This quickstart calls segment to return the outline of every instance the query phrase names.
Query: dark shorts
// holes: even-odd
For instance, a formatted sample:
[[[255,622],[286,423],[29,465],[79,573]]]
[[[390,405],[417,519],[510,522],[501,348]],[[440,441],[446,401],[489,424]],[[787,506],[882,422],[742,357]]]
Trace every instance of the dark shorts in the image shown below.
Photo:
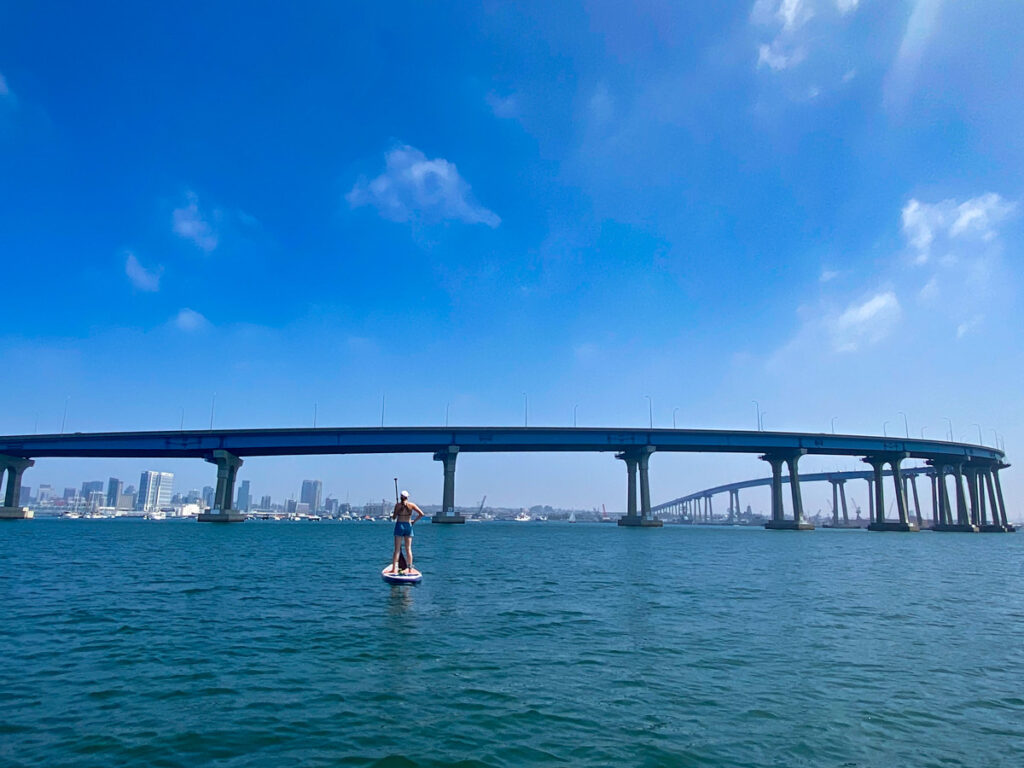
[[[396,522],[394,530],[394,536],[399,537],[412,537],[413,535],[412,526],[410,522]]]

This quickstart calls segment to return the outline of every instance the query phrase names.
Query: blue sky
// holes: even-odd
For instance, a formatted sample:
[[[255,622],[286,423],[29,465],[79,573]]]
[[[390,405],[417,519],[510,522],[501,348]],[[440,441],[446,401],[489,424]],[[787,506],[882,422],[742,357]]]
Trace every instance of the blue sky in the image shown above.
[[[733,3],[397,3],[354,8],[332,3],[103,4],[11,3],[0,4],[0,251],[5,299],[0,348],[5,373],[2,433],[59,432],[66,404],[69,431],[207,427],[215,394],[217,427],[300,426],[338,425],[379,424],[382,396],[390,425],[452,424],[521,424],[526,399],[533,425],[588,425],[646,425],[649,394],[657,426],[754,428],[756,399],[769,429],[830,431],[902,433],[944,435],[950,418],[957,439],[1004,439],[1012,461],[1022,431],[1020,334],[1024,60],[1018,53],[1024,6],[1010,0],[747,0]],[[459,463],[459,502],[623,507],[625,471],[609,456],[470,456]],[[385,495],[395,473],[426,503],[439,501],[441,470],[427,457],[328,458],[249,461],[254,494],[296,495],[302,477],[323,477],[326,490],[357,503]],[[766,471],[753,457],[661,456],[651,462],[654,500]],[[114,473],[132,481],[153,462],[40,461],[25,483],[73,484]],[[168,463],[183,489],[213,482],[212,469],[199,462]],[[1012,469],[1005,480],[1012,499],[1024,493]],[[807,459],[808,469],[853,463]]]

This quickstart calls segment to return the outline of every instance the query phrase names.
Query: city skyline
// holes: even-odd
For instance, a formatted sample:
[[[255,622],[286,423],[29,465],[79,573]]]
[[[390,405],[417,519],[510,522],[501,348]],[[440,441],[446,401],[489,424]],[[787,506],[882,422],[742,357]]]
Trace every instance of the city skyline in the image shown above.
[[[132,4],[68,8],[56,16],[30,4],[10,9],[0,30],[0,249],[11,285],[0,352],[12,373],[0,433],[313,426],[433,425],[670,426],[920,435],[1005,444],[1011,464],[1024,436],[1024,410],[1016,386],[1024,371],[1019,343],[1024,146],[1016,129],[1024,110],[1015,89],[1024,71],[1014,31],[1024,26],[1024,5],[993,0],[967,4],[922,0],[776,3],[748,0],[703,6],[564,4],[537,7],[312,9],[305,15],[258,2],[250,15],[196,4],[158,22]],[[477,456],[459,465],[458,505],[487,495],[495,504],[622,508],[624,471],[610,456]],[[283,498],[314,476],[337,498],[390,498],[396,474],[418,499],[440,500],[441,470],[429,455],[246,460],[238,479],[267,478],[253,493]],[[654,457],[650,466],[653,501],[768,471],[753,457]],[[84,478],[136,477],[148,467],[136,461],[46,459],[27,472],[26,485],[80,486]],[[198,460],[166,465],[187,488],[213,484],[213,467]],[[1024,495],[1024,482],[1012,468],[1004,480],[1009,497]],[[806,470],[858,468],[853,463],[806,461]]]

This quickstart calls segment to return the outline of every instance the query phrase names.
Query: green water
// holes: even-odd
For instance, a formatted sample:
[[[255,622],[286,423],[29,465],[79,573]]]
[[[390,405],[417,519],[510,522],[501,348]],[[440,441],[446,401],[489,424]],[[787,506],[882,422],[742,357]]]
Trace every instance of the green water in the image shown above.
[[[425,575],[420,586],[391,587],[379,578],[392,547],[387,524],[259,523],[225,526],[179,522],[33,520],[0,525],[0,765],[7,766],[504,766],[537,765],[606,766],[1024,766],[1024,601],[1021,587],[1024,535],[872,534],[860,531],[773,532],[714,528],[623,529],[600,524],[510,523],[416,527],[415,562]]]

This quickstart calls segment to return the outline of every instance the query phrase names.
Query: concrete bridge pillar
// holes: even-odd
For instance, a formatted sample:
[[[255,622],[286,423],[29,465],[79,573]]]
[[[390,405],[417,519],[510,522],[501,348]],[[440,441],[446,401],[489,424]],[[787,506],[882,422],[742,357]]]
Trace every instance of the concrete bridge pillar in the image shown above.
[[[629,527],[662,527],[662,521],[653,517],[650,506],[649,473],[649,463],[650,455],[656,450],[651,446],[643,446],[642,448],[632,449],[616,454],[616,458],[625,461],[627,468],[627,514],[618,520],[618,525]],[[638,515],[636,499],[637,481],[636,483],[637,469],[640,475],[640,509]]]
[[[909,479],[914,501],[915,519],[916,524],[919,530],[923,527],[923,521],[921,511],[918,489],[917,483],[916,481],[917,475],[910,475]]]
[[[213,508],[202,513],[196,518],[200,522],[241,522],[246,519],[245,514],[232,508],[232,504],[235,497],[234,489],[238,470],[243,464],[243,459],[225,450],[214,450],[212,456],[205,460],[217,466],[217,483],[215,491]]]
[[[870,531],[892,531],[903,532],[918,531],[918,525],[909,521],[907,499],[905,494],[906,486],[901,470],[901,461],[908,457],[908,453],[895,453],[864,459],[873,467],[875,479],[876,495],[876,519],[869,526]],[[890,465],[892,472],[893,484],[898,514],[898,519],[894,521],[886,521],[885,516],[883,481],[883,470],[886,463]]]
[[[933,528],[940,523],[941,519],[940,512],[938,494],[938,486],[937,473],[933,471],[927,474],[930,477],[932,509],[932,526]]]
[[[713,503],[711,494],[707,494],[705,497],[705,522],[709,523],[713,521]]]
[[[1001,495],[997,493],[998,466],[992,465],[983,469],[979,473],[979,492],[982,515],[982,524],[980,530],[984,532],[1014,532],[1015,528],[1006,521],[1005,511],[1001,505]],[[992,524],[985,524],[985,506],[986,494],[990,503]]]
[[[848,509],[847,500],[845,492],[845,480],[838,481],[843,519],[843,525],[848,527],[850,522],[848,515]]]
[[[832,487],[832,527],[839,527],[839,515],[838,510],[839,506],[838,491],[839,482],[831,478],[829,481]]]
[[[0,483],[2,483],[5,474],[7,482],[3,505],[0,509],[0,519],[29,519],[33,517],[33,512],[27,508],[20,505],[20,494],[23,474],[26,469],[34,465],[34,460],[26,458],[4,455],[0,455]]]
[[[1008,523],[1004,500],[999,475],[999,471],[1009,465],[1001,464],[993,466],[992,476],[997,497],[1000,514],[1000,523],[1010,532],[1017,530]]]
[[[933,530],[939,532],[978,532],[978,527],[971,521],[964,489],[964,468],[962,463],[946,464],[932,461],[936,474],[938,503],[940,524],[933,525]],[[957,514],[955,522],[952,515],[952,507],[947,484],[947,476],[952,469],[956,499]]]
[[[875,520],[875,493],[874,489],[875,485],[874,480],[870,478],[866,480],[868,487],[868,502],[869,524]]]
[[[457,514],[455,508],[455,481],[456,463],[459,450],[459,446],[449,446],[445,449],[434,453],[433,459],[443,463],[443,481],[442,508],[440,512],[432,518],[432,523],[453,524],[465,524],[465,518]]]
[[[765,524],[765,528],[772,530],[813,530],[815,526],[804,519],[802,507],[802,499],[797,465],[800,457],[806,452],[805,448],[793,451],[761,455],[761,459],[769,462],[772,468],[772,520]],[[784,519],[784,511],[781,472],[783,463],[788,466],[793,508],[793,520]]]

